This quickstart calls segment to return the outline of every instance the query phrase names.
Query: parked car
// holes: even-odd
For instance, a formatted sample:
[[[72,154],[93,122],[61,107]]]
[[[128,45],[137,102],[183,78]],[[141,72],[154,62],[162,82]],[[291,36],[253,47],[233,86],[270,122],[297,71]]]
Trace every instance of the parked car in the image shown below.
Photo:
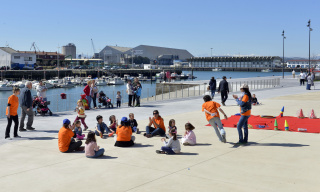
[[[36,67],[35,70],[43,70],[43,67]]]
[[[11,68],[7,66],[2,66],[0,69],[1,70],[9,70]]]

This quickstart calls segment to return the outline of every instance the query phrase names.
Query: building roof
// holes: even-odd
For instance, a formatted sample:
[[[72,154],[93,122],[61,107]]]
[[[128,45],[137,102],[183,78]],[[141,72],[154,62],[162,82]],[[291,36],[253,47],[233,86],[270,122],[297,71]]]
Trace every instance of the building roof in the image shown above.
[[[290,61],[310,61],[307,59],[303,60],[287,60]],[[320,61],[320,60],[309,60],[312,61]]]
[[[15,53],[17,53],[17,51],[9,47],[0,47],[0,49],[10,54]]]
[[[112,46],[105,46],[108,47],[112,48],[121,52],[125,52],[132,49],[133,48],[126,47]]]
[[[49,52],[39,51],[41,52],[35,51],[16,51],[19,53],[30,53],[38,55],[57,55],[57,52]],[[59,53],[60,56],[64,56],[64,54]]]

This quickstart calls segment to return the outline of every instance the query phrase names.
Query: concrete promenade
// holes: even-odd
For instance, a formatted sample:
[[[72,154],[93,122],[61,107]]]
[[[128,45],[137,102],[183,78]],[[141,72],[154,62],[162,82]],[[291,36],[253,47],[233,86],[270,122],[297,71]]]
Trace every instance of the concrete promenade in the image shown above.
[[[57,134],[62,124],[62,120],[66,118],[73,120],[76,116],[76,112],[66,112],[58,113],[51,117],[35,117],[34,126],[37,130],[33,132],[18,132],[23,138],[10,141],[4,140],[4,132],[7,123],[6,119],[1,119],[0,140],[0,181],[1,191],[30,191],[34,192],[43,191],[49,192],[62,191],[182,191],[286,191],[319,191],[320,187],[320,150],[320,138],[319,134],[289,132],[281,132],[269,130],[249,130],[249,145],[245,146],[235,147],[230,143],[220,143],[217,138],[212,127],[205,126],[207,122],[201,110],[202,96],[189,98],[145,103],[139,108],[128,108],[124,106],[119,109],[103,109],[87,111],[87,117],[86,121],[91,131],[95,128],[97,115],[102,115],[106,123],[109,116],[114,114],[119,119],[123,116],[127,116],[130,112],[134,113],[139,125],[140,130],[144,131],[149,117],[154,109],[158,109],[167,126],[170,119],[175,118],[179,135],[184,134],[184,123],[189,122],[196,126],[195,133],[197,137],[198,146],[182,146],[182,154],[172,156],[155,154],[155,150],[161,147],[160,137],[146,138],[142,134],[136,135],[136,143],[134,147],[128,148],[115,148],[113,138],[97,139],[98,145],[106,150],[104,157],[96,159],[87,159],[83,152],[64,154],[59,152],[57,144]],[[313,107],[318,117],[320,113],[320,83],[316,81],[316,90],[307,91],[304,86],[298,86],[298,81],[286,77],[277,88],[253,91],[263,105],[253,107],[252,115],[278,115],[282,106],[285,106],[285,116],[295,116],[297,111],[302,108],[306,115]],[[228,116],[239,112],[239,108],[235,103],[230,94],[226,107],[222,107]],[[236,128],[226,128],[228,142],[237,142],[238,134]],[[220,95],[216,94],[215,101],[220,102]]]

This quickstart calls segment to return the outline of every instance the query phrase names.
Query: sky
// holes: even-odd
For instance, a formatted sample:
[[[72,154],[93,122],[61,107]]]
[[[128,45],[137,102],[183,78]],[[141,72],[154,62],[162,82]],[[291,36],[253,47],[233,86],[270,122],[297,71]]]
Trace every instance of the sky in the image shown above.
[[[59,47],[73,42],[77,48],[77,54],[93,54],[92,39],[97,53],[107,45],[129,47],[135,47],[139,45],[147,45],[185,49],[195,56],[211,56],[211,49],[213,56],[234,55],[282,56],[283,46],[282,31],[285,30],[285,57],[308,57],[309,49],[309,31],[306,24],[311,18],[311,56],[320,55],[320,1],[316,0],[219,0],[112,0],[57,0],[53,1],[45,0],[18,0],[14,1],[0,0],[1,5],[0,18],[0,47],[8,45],[16,50],[25,51],[30,50],[31,45],[34,41],[41,51],[57,51]]]

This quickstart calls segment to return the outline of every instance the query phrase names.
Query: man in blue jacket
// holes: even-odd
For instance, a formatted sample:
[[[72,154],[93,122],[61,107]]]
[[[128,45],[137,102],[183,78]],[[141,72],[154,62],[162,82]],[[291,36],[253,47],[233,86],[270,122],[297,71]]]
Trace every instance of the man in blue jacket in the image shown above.
[[[36,129],[32,127],[34,115],[33,108],[33,101],[31,93],[32,85],[33,84],[29,81],[25,83],[25,88],[22,89],[20,94],[19,101],[21,109],[21,115],[20,126],[19,131],[25,131],[27,130],[32,131]],[[28,116],[28,120],[26,129],[24,129],[24,121],[27,114]]]

